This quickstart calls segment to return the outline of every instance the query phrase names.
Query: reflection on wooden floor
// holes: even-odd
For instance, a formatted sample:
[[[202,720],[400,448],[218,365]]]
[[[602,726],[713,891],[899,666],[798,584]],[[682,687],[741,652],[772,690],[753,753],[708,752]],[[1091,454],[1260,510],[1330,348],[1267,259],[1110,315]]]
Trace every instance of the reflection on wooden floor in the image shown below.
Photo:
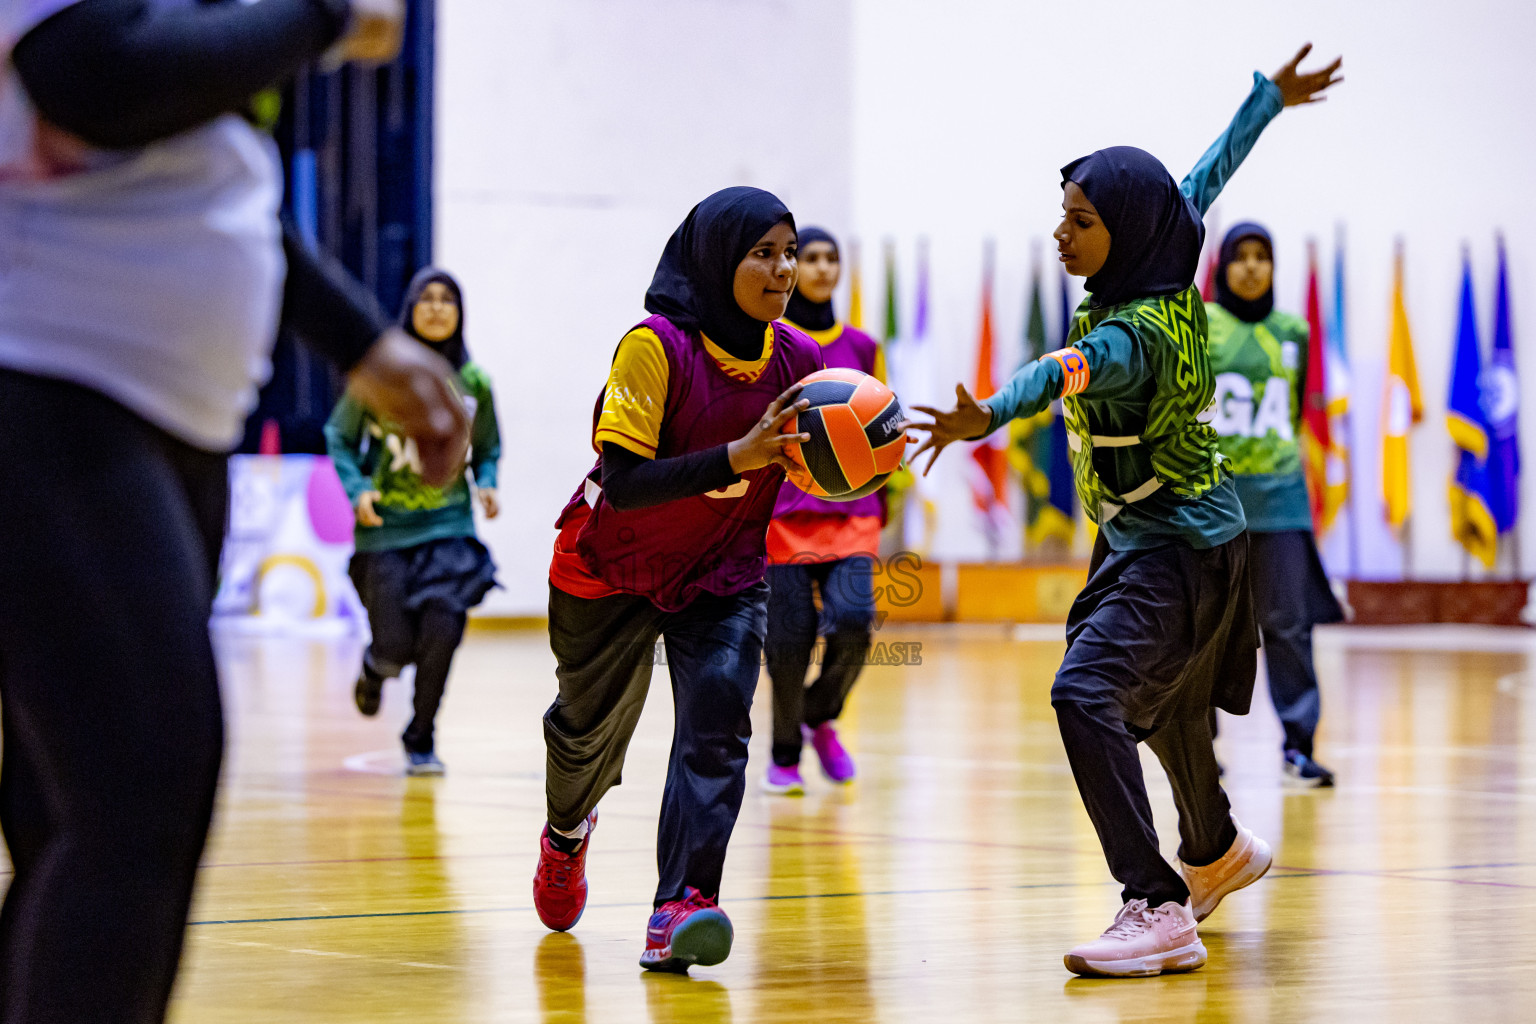
[[[645,976],[636,965],[655,880],[654,829],[670,729],[669,691],[659,675],[621,787],[607,798],[591,861],[591,906],[573,934],[547,934],[531,911],[530,882],[542,812],[541,713],[552,695],[552,660],[542,633],[472,634],[455,667],[438,742],[450,774],[439,781],[400,778],[396,734],[408,716],[407,691],[391,683],[379,720],[360,719],[349,702],[357,649],[346,644],[226,638],[221,644],[232,730],[221,809],[204,869],[173,1019],[181,1024],[232,1022],[683,1022],[1350,1021],[1530,1021],[1536,1001],[1536,703],[1529,663],[1536,641],[1513,633],[1331,630],[1318,638],[1326,720],[1318,756],[1341,774],[1337,791],[1294,792],[1280,786],[1277,724],[1262,697],[1255,715],[1224,721],[1221,751],[1236,812],[1277,847],[1277,867],[1263,883],[1230,899],[1202,929],[1211,964],[1195,974],[1141,981],[1072,981],[1060,954],[1107,926],[1118,901],[1066,768],[1047,695],[1060,639],[979,627],[887,628],[885,639],[921,641],[922,665],[870,668],[856,693],[844,729],[863,776],[845,791],[814,780],[805,799],[766,798],[754,790],[766,754],[767,692],[760,689],[752,782],[727,868],[724,904],[738,931],[732,959],[690,977]],[[1164,837],[1175,837],[1167,785],[1149,758],[1149,780]]]

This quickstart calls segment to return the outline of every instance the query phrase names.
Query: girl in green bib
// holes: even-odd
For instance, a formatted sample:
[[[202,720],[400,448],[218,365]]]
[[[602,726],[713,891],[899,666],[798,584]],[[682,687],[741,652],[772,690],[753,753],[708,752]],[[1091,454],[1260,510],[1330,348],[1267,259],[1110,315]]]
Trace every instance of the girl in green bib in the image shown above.
[[[1313,625],[1341,621],[1343,613],[1330,588],[1313,536],[1311,508],[1302,466],[1300,431],[1309,342],[1307,321],[1274,308],[1272,239],[1258,223],[1239,223],[1222,239],[1216,271],[1216,302],[1206,305],[1217,412],[1212,422],[1248,523],[1250,580],[1262,636],[1271,698],[1284,729],[1282,768],[1288,781],[1311,787],[1333,786],[1333,774],[1313,759],[1314,738],[1320,715],[1320,698],[1311,643]]]
[[[1204,233],[1202,217],[1266,126],[1284,107],[1314,101],[1333,81],[1339,60],[1319,73],[1298,74],[1306,46],[1272,80],[1256,73],[1253,89],[1228,128],[1180,184],[1155,157],[1137,148],[1113,147],[1074,161],[1062,169],[1064,217],[1055,234],[1066,271],[1087,278],[1088,297],[1076,312],[1066,347],[1024,367],[995,395],[978,404],[960,385],[954,410],[915,407],[934,419],[909,426],[930,432],[915,453],[985,436],[1015,418],[1033,416],[1061,397],[1078,491],[1086,513],[1099,527],[1088,583],[1074,604],[1067,625],[1068,648],[1051,697],[1074,777],[1114,877],[1123,884],[1121,912],[1100,938],[1072,949],[1064,959],[1069,970],[1082,975],[1139,976],[1197,969],[1207,958],[1195,926],[1224,896],[1261,878],[1272,862],[1268,845],[1236,822],[1220,784],[1208,718],[1212,707],[1246,713],[1256,672],[1257,632],[1250,593],[1244,513],[1212,428],[1214,386],[1205,309],[1193,284]],[[1136,743],[1148,742],[1167,771],[1179,813],[1180,871],[1162,859]]]

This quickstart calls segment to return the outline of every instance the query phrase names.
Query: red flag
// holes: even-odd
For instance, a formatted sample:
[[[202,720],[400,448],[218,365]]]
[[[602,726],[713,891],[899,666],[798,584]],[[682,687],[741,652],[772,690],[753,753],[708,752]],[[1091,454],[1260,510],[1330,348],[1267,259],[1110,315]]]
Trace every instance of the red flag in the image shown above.
[[[1326,378],[1326,337],[1320,302],[1316,248],[1314,243],[1308,242],[1309,268],[1306,306],[1309,329],[1303,395],[1301,447],[1313,521],[1315,530],[1321,530],[1327,492],[1327,459],[1331,443],[1328,410],[1328,396]]]
[[[1219,223],[1213,210],[1207,234],[1207,249],[1205,270],[1200,292],[1202,300],[1207,303],[1214,302],[1217,266],[1219,262],[1220,250],[1220,241],[1218,237]]]
[[[1007,522],[1008,497],[1008,466],[1005,433],[999,431],[974,445],[970,454],[976,465],[970,480],[974,504],[982,514],[989,543],[995,554]],[[985,258],[980,333],[973,395],[979,402],[993,395],[997,389],[994,373],[994,344],[992,320],[992,291],[993,265],[992,250],[989,243]]]

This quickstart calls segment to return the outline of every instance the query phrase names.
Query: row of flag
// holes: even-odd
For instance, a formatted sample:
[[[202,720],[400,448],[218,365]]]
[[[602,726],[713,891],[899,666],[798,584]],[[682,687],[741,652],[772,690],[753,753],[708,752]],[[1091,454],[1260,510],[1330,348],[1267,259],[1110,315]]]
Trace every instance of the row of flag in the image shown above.
[[[1495,564],[1500,536],[1513,529],[1519,516],[1518,387],[1514,361],[1506,253],[1499,239],[1492,351],[1485,361],[1480,339],[1470,259],[1464,253],[1459,320],[1448,406],[1448,427],[1459,458],[1449,486],[1453,537],[1489,569]],[[1077,508],[1065,425],[1059,404],[971,446],[966,471],[979,524],[994,557],[1003,547],[1005,532],[1012,524],[1010,470],[1017,475],[1024,497],[1025,549],[1058,556],[1070,551],[1077,529]],[[1328,296],[1321,278],[1316,246],[1309,243],[1306,308],[1310,339],[1303,397],[1301,443],[1315,531],[1323,539],[1338,525],[1351,497],[1350,416],[1344,245],[1336,243]],[[1411,517],[1410,434],[1423,418],[1423,405],[1404,294],[1401,246],[1395,255],[1391,322],[1382,408],[1382,498],[1386,521],[1401,532]],[[926,244],[917,249],[915,319],[910,332],[901,331],[894,246],[886,245],[884,339],[892,386],[907,404],[948,405],[953,396],[936,392],[929,324],[929,273]],[[1037,259],[1030,274],[1020,366],[1066,344],[1072,313],[1067,275],[1060,271],[1058,316],[1047,322],[1043,272]],[[902,523],[898,542],[911,551],[929,551],[936,523],[936,499],[924,480],[904,471],[890,486],[893,517]],[[994,254],[989,242],[984,256],[978,342],[972,392],[980,400],[999,389],[993,312]],[[863,326],[863,288],[856,254],[851,274],[850,323]],[[1214,252],[1202,281],[1202,298],[1214,301]]]

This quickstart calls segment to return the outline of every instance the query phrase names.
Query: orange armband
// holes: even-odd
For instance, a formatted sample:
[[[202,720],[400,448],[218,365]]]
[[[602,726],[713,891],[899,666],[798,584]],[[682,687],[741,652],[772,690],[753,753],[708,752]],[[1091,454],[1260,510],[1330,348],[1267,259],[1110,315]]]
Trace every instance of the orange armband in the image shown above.
[[[1058,362],[1063,370],[1065,379],[1062,397],[1075,395],[1085,390],[1089,383],[1090,377],[1089,366],[1085,357],[1076,347],[1069,347],[1044,354],[1039,358],[1043,361],[1049,359]]]

